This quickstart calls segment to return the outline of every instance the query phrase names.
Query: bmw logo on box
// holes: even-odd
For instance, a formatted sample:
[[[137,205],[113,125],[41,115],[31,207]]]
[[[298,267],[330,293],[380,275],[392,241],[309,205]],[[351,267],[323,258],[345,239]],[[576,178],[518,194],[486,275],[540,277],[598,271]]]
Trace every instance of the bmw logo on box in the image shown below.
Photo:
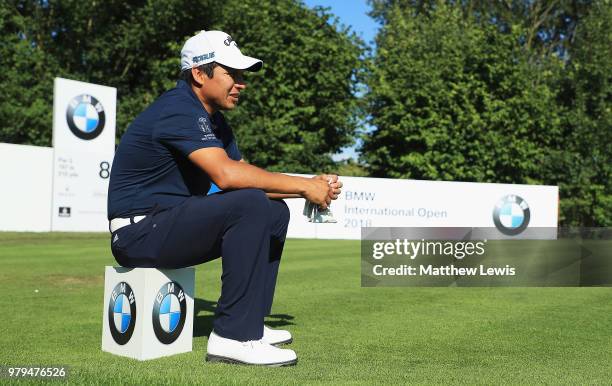
[[[153,328],[156,336],[161,343],[168,344],[173,343],[181,334],[186,318],[186,301],[184,292],[182,288],[178,283],[172,281],[163,285],[158,292],[155,298],[152,316]]]
[[[515,195],[507,195],[500,200],[496,205],[493,212],[493,220],[496,227],[499,231],[506,235],[518,235],[526,229],[530,220],[530,210],[526,201],[520,197]]]
[[[88,94],[82,94],[75,97],[69,102],[66,113],[67,123],[72,133],[79,138],[85,140],[91,140],[99,136],[103,131],[105,123],[105,113],[102,104],[94,97]]]
[[[136,322],[136,304],[134,294],[131,287],[125,282],[120,282],[113,289],[109,303],[108,310],[108,323],[111,334],[115,342],[120,345],[126,344],[130,339],[133,333]]]

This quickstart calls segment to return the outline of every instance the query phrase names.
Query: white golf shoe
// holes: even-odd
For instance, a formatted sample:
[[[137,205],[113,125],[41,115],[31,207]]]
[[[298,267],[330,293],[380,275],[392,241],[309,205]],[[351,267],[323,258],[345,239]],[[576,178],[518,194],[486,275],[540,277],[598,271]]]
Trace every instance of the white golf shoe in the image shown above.
[[[236,340],[228,339],[219,336],[213,330],[209,337],[207,349],[206,361],[219,362],[276,367],[294,365],[297,363],[297,355],[293,350],[278,348],[267,343],[262,340],[241,342]]]
[[[292,337],[290,332],[286,330],[276,330],[264,325],[264,329],[263,336],[262,340],[268,344],[275,345],[288,344],[292,342]]]

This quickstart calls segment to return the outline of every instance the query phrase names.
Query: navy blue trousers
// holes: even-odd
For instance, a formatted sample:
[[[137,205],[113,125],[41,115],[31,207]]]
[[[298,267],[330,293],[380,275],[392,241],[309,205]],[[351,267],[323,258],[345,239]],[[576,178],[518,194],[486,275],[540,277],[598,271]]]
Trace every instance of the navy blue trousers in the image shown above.
[[[178,206],[162,211],[155,210],[140,222],[121,228],[111,236],[111,247],[113,254],[120,265],[128,267],[181,268],[207,262],[222,256],[222,284],[221,295],[218,301],[214,323],[214,332],[223,337],[242,341],[262,339],[264,318],[271,310],[278,270],[289,221],[289,209],[283,200],[269,200],[263,191],[255,189],[242,189],[219,193],[208,196],[193,196]]]

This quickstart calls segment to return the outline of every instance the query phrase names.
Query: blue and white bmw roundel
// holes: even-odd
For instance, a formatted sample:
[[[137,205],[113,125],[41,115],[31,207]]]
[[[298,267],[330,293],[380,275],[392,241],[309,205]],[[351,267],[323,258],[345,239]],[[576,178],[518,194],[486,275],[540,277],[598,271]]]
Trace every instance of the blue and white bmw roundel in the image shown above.
[[[111,293],[108,306],[108,313],[107,322],[111,335],[116,343],[120,345],[124,345],[130,340],[135,328],[137,313],[135,295],[130,285],[126,282],[119,282],[114,288]]]
[[[162,328],[166,333],[170,333],[174,331],[179,324],[181,317],[181,309],[179,300],[175,294],[169,294],[164,297],[160,306],[159,314],[160,324]]]
[[[126,332],[130,324],[132,318],[129,301],[126,295],[122,294],[116,297],[114,306],[113,313],[114,326],[117,331],[122,334]]]
[[[75,109],[73,113],[73,120],[76,127],[80,130],[86,133],[90,133],[94,131],[97,127],[99,123],[99,116],[94,106],[88,103],[80,103]]]
[[[84,140],[90,140],[99,136],[103,131],[105,123],[105,114],[104,107],[95,97],[88,94],[82,94],[72,98],[68,104],[66,112],[66,121],[71,132],[77,137]]]
[[[521,197],[514,195],[508,195],[502,198],[496,205],[493,212],[493,220],[497,229],[504,234],[509,235],[516,235],[524,231],[527,227],[530,220],[530,209],[526,201]]]
[[[503,226],[511,229],[520,227],[523,223],[525,217],[522,209],[519,205],[514,202],[504,203],[500,209],[499,216],[500,221]]]
[[[181,333],[185,323],[187,307],[186,304],[186,296],[181,286],[177,282],[171,281],[162,285],[155,297],[153,305],[152,319],[153,329],[158,340],[164,344],[170,344],[177,340]]]

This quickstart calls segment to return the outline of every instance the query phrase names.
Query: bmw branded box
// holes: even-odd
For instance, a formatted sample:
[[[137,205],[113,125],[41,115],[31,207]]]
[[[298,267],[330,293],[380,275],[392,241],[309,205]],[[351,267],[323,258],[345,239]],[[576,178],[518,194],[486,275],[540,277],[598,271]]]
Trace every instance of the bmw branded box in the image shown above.
[[[192,351],[194,291],[195,271],[193,267],[173,270],[160,270],[152,268],[128,268],[107,266],[105,270],[105,282],[103,316],[102,350],[114,354],[141,360],[147,360]]]

